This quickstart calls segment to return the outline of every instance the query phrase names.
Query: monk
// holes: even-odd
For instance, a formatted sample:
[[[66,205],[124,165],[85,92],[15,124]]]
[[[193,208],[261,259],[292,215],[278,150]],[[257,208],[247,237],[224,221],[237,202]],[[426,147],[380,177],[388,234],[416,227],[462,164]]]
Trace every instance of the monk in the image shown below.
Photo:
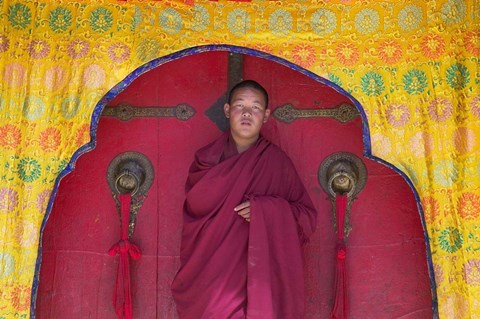
[[[233,87],[224,108],[224,112],[230,123],[230,130],[213,142],[197,151],[186,184],[186,199],[184,205],[184,221],[180,256],[181,266],[172,284],[172,292],[180,319],[299,319],[304,317],[303,245],[314,231],[316,224],[316,210],[291,161],[281,149],[260,135],[260,130],[269,117],[268,95],[265,89],[255,81],[246,80]]]

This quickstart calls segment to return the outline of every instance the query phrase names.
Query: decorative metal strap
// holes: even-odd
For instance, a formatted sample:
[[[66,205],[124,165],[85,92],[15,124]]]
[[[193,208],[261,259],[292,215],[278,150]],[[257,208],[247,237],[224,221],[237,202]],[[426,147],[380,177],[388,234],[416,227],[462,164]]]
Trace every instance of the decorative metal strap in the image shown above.
[[[180,120],[184,121],[188,120],[193,117],[196,112],[194,108],[187,104],[183,103],[173,107],[138,107],[130,105],[125,103],[122,103],[116,106],[109,106],[104,108],[102,115],[103,116],[115,117],[123,121],[127,121],[135,117],[175,117]]]
[[[279,120],[283,122],[290,123],[299,118],[329,117],[331,117],[342,123],[348,122],[352,120],[360,114],[354,105],[346,104],[341,104],[334,108],[322,109],[295,109],[292,104],[285,104],[279,107],[273,112],[273,116]]]

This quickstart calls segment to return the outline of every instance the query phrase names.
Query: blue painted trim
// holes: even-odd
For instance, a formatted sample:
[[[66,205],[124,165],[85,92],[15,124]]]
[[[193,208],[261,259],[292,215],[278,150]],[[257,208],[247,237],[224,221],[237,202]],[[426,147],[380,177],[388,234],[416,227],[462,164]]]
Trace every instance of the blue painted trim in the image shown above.
[[[32,319],[35,319],[35,305],[38,289],[40,267],[42,259],[42,246],[41,246],[44,229],[50,215],[54,200],[58,191],[58,187],[62,178],[74,170],[76,162],[81,155],[94,149],[96,145],[96,133],[101,114],[105,106],[142,74],[155,68],[165,63],[185,57],[204,52],[215,51],[225,51],[258,57],[279,63],[333,89],[343,95],[348,97],[359,110],[362,121],[362,137],[364,148],[364,156],[369,159],[373,160],[390,168],[402,176],[413,192],[415,197],[425,237],[427,262],[429,271],[430,283],[432,295],[432,306],[434,318],[438,318],[438,303],[436,291],[436,284],[433,270],[433,266],[430,247],[430,242],[427,231],[424,215],[419,196],[412,182],[404,172],[388,162],[371,154],[371,144],[368,120],[365,111],[359,101],[355,99],[352,95],[336,84],[316,74],[282,58],[263,52],[239,46],[227,45],[208,45],[189,48],[174,53],[148,62],[136,69],[115,86],[97,103],[92,114],[90,134],[91,141],[79,148],[73,155],[68,165],[59,175],[56,179],[43,221],[41,226],[38,253],[32,289],[31,307],[30,315]]]

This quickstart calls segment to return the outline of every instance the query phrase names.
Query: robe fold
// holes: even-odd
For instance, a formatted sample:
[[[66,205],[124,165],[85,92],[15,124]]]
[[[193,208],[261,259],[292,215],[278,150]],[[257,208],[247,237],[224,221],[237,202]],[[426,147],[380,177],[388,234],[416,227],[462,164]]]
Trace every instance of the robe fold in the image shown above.
[[[316,211],[291,161],[282,150],[261,136],[246,152],[238,154],[230,136],[227,132],[210,144],[197,151],[186,184],[186,199],[184,205],[184,221],[180,256],[181,266],[172,284],[172,292],[180,319],[290,319],[303,318],[304,306],[304,286],[302,245],[314,231],[316,224]],[[249,223],[235,212],[233,208],[250,199],[251,219]]]

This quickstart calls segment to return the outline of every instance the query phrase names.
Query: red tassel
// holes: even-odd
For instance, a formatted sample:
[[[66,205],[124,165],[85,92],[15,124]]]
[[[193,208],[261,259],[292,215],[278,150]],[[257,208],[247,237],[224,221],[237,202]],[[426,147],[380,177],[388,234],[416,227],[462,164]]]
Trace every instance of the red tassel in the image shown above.
[[[121,214],[121,240],[111,247],[107,253],[111,256],[120,255],[120,259],[118,265],[117,276],[113,296],[113,305],[118,318],[131,319],[133,318],[130,284],[130,256],[134,259],[139,259],[141,256],[141,251],[137,246],[129,241],[128,236],[128,229],[130,213],[131,197],[131,193],[120,194]],[[118,299],[122,299],[119,302]]]
[[[334,294],[334,306],[332,312],[332,319],[346,319],[348,315],[348,300],[347,287],[346,266],[345,262],[346,254],[346,249],[344,235],[344,224],[347,202],[347,195],[338,195],[337,193],[336,200],[337,232],[337,249],[336,268]]]

